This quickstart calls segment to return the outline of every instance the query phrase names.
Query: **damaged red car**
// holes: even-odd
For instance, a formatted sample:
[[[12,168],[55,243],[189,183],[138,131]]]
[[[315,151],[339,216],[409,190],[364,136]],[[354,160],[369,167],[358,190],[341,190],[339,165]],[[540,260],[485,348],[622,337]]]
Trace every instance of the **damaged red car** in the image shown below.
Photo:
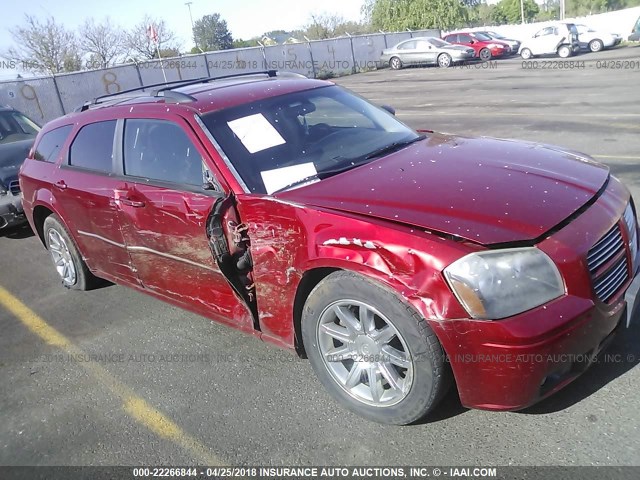
[[[273,71],[219,78],[176,82],[100,97],[44,127],[20,172],[25,215],[49,252],[64,286],[80,290],[92,288],[103,279],[127,286],[307,356],[321,383],[341,405],[373,421],[396,424],[414,423],[434,409],[449,388],[456,387],[463,406],[494,410],[520,410],[559,390],[580,375],[614,336],[630,324],[638,288],[638,234],[634,206],[628,190],[602,166],[585,155],[546,145],[414,131],[396,119],[393,114],[332,83]]]

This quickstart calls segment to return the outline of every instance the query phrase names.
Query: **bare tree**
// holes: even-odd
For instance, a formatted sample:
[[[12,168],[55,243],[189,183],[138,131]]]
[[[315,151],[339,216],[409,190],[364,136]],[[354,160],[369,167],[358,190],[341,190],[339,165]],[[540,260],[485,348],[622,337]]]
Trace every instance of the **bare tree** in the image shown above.
[[[25,15],[26,25],[9,29],[16,46],[10,48],[2,55],[7,58],[18,61],[23,69],[31,72],[55,74],[65,72],[80,70],[82,66],[80,50],[74,33],[55,21],[54,17],[49,17],[43,22],[31,15]]]
[[[83,54],[89,55],[89,60],[86,64],[91,68],[105,68],[113,65],[118,58],[126,55],[127,49],[124,31],[119,27],[112,24],[108,17],[100,23],[96,23],[93,18],[85,20],[84,24],[80,28],[79,37],[79,42],[80,48]]]
[[[134,59],[150,59],[157,58],[157,50],[155,41],[151,38],[150,31],[150,26],[153,26],[153,32],[157,35],[158,45],[161,51],[168,49],[179,51],[180,47],[176,39],[176,35],[168,28],[163,20],[154,19],[147,15],[144,19],[125,34],[126,44],[129,52],[128,55]]]
[[[345,19],[339,15],[335,14],[319,13],[312,13],[309,18],[309,23],[304,27],[306,35],[311,39],[325,39],[332,38],[337,28],[341,25],[345,23]]]

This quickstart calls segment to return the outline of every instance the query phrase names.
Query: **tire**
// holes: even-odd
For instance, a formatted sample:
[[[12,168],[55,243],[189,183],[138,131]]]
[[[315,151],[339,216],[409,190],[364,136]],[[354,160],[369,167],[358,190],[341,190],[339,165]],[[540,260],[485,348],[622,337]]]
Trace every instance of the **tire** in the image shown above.
[[[572,55],[572,51],[570,47],[566,45],[563,45],[558,48],[557,53],[561,58],[567,58]]]
[[[603,50],[604,46],[602,40],[598,39],[593,39],[589,44],[589,48],[591,52],[597,52]]]
[[[438,66],[442,68],[447,68],[451,66],[452,62],[452,58],[449,54],[445,53],[443,53],[438,56],[437,60],[438,62]]]
[[[479,56],[482,61],[487,61],[491,59],[492,55],[490,50],[486,48],[484,48],[479,52]]]
[[[81,256],[75,243],[59,218],[56,214],[52,214],[45,219],[43,225],[43,229],[45,242],[47,249],[50,253],[55,267],[59,274],[63,285],[67,288],[75,290],[89,290],[99,285],[102,281],[91,273]]]
[[[402,68],[402,62],[399,57],[392,57],[389,62],[390,67],[394,70],[398,70]]]
[[[520,53],[522,59],[527,60],[533,57],[531,50],[527,48],[524,48]]]
[[[302,331],[305,350],[318,379],[333,397],[347,409],[370,420],[385,424],[406,425],[420,420],[434,408],[448,390],[452,377],[441,345],[426,321],[391,291],[352,272],[340,271],[329,275],[312,290],[304,306],[302,318]],[[376,379],[374,385],[369,381],[370,376]]]

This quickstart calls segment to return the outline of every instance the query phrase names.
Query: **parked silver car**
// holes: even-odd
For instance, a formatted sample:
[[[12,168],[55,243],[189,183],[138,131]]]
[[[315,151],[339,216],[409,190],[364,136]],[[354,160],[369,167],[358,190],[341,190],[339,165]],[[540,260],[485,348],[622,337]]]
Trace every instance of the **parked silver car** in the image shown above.
[[[392,48],[383,50],[381,58],[381,64],[387,65],[396,70],[409,65],[437,65],[444,68],[451,66],[451,65],[473,59],[475,55],[474,50],[468,47],[451,44],[443,40],[433,37],[417,37],[401,42]]]

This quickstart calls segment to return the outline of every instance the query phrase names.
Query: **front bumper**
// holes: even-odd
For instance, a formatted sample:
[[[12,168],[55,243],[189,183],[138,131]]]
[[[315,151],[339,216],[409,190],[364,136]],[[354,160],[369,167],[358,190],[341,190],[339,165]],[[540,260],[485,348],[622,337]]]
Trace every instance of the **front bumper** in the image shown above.
[[[500,322],[461,320],[446,322],[446,331],[437,332],[440,338],[444,336],[456,339],[457,345],[453,348],[457,353],[448,356],[456,381],[461,402],[465,407],[490,410],[517,410],[525,408],[556,392],[574,380],[593,363],[597,355],[611,340],[618,327],[624,325],[625,303],[623,299],[612,311],[603,312],[586,300],[573,297],[563,297],[562,299],[534,310]],[[512,343],[511,335],[505,334],[505,330],[524,330],[526,325],[541,321],[541,316],[570,319],[562,329],[550,331],[540,338],[523,338]]]
[[[22,204],[22,199],[20,194],[14,195],[10,192],[4,195],[0,195],[0,230],[11,226],[20,224],[26,221]]]
[[[497,48],[493,48],[495,49],[490,49],[492,56],[493,57],[500,57],[507,56],[511,54],[511,49],[509,48],[501,48],[503,49]]]
[[[626,280],[615,294],[605,303],[596,298],[586,259],[589,250],[612,228],[612,224],[621,218],[629,197],[625,188],[612,177],[606,190],[596,202],[566,226],[536,245],[554,260],[565,280],[566,294],[542,306],[502,320],[492,321],[468,319],[448,319],[428,322],[444,347],[454,374],[461,402],[465,407],[493,410],[517,410],[525,408],[556,392],[574,380],[588,368],[617,332],[628,326],[639,302],[640,278],[637,271]]]

